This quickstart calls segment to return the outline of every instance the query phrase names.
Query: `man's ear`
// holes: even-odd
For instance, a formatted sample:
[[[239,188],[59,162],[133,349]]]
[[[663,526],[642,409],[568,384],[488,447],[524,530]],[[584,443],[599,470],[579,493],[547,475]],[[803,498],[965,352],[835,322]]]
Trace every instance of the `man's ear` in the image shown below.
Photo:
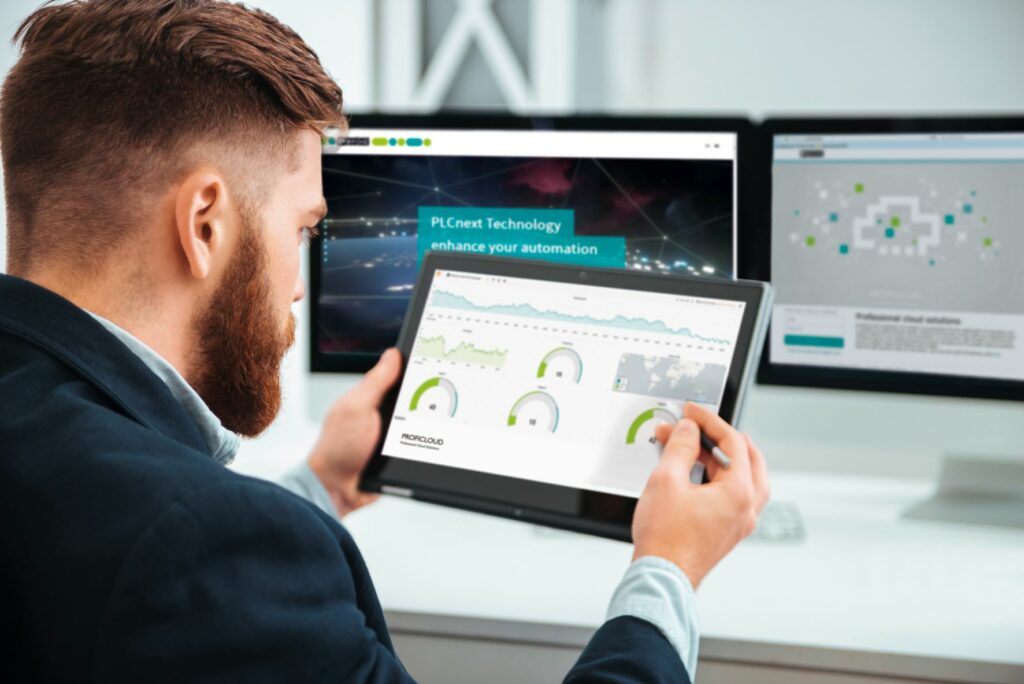
[[[224,253],[231,213],[230,203],[226,190],[226,184],[222,175],[211,167],[202,167],[190,173],[179,186],[175,200],[175,220],[179,242],[193,278],[204,279],[212,272],[215,261]]]

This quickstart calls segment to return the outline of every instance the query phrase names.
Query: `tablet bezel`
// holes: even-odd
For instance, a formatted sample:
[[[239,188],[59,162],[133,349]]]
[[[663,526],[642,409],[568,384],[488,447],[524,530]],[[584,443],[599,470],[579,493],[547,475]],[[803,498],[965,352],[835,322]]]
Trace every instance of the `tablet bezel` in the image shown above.
[[[764,320],[770,298],[770,288],[761,282],[640,273],[616,269],[567,266],[532,260],[427,252],[422,263],[397,345],[402,354],[402,374],[381,405],[381,435],[373,456],[365,469],[359,486],[364,490],[390,494],[630,542],[635,498],[393,457],[383,453],[383,447],[436,270],[455,271],[565,283],[576,283],[631,290],[713,298],[746,303],[719,413],[731,423],[736,423],[746,390],[755,370],[766,324]]]

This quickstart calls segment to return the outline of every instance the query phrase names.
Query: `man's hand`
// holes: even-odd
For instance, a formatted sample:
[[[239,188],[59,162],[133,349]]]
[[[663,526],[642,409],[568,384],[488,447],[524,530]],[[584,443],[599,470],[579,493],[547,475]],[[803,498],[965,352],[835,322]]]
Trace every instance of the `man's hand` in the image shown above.
[[[753,531],[757,517],[769,498],[768,474],[763,454],[746,435],[736,431],[717,415],[691,402],[684,408],[684,418],[674,425],[660,425],[656,437],[665,444],[660,462],[651,475],[636,507],[632,529],[635,546],[634,559],[644,556],[658,556],[671,561],[681,568],[696,588],[710,570],[741,540]],[[730,468],[722,468],[700,445],[700,429],[717,443],[732,461]],[[699,459],[708,470],[710,484],[697,485],[690,482],[690,470]]]
[[[359,478],[379,439],[381,428],[381,417],[378,409],[383,397],[399,376],[401,365],[401,354],[393,348],[386,351],[375,366],[367,372],[359,383],[333,403],[323,424],[319,439],[308,459],[308,464],[328,492],[340,516],[344,515],[376,500],[380,496],[358,490]]]

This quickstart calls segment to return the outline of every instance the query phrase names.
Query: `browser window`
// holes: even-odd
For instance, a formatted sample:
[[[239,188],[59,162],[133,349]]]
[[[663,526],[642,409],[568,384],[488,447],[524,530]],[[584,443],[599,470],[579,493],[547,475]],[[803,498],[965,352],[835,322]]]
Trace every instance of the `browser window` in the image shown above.
[[[421,258],[426,250],[540,259],[554,262],[692,275],[732,277],[736,271],[736,133],[449,130],[352,130],[345,137],[324,139],[323,182],[329,212],[321,225],[322,237],[318,254],[319,290],[315,292],[317,311],[316,348],[321,355],[376,354],[395,342]]]
[[[770,350],[773,363],[1024,380],[1024,272],[1018,264],[1024,245],[1024,134],[951,134],[776,135],[774,139],[772,190],[772,280],[776,290]]]

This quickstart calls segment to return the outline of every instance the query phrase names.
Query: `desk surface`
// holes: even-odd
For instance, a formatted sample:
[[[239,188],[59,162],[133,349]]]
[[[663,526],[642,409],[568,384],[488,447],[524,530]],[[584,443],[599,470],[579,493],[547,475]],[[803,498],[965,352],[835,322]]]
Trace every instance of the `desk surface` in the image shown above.
[[[931,491],[929,482],[883,478],[774,472],[773,500],[795,502],[804,518],[807,539],[797,543],[745,541],[710,574],[698,591],[703,655],[808,667],[823,667],[975,681],[1024,682],[1024,531],[907,520],[899,514]],[[601,624],[608,599],[631,557],[630,545],[389,497],[345,520],[363,551],[385,610],[394,614],[452,622],[467,619],[522,628],[504,633],[529,638],[525,630],[558,640],[548,625],[584,634]],[[251,443],[239,458],[238,470],[272,477],[299,454],[273,442]]]

